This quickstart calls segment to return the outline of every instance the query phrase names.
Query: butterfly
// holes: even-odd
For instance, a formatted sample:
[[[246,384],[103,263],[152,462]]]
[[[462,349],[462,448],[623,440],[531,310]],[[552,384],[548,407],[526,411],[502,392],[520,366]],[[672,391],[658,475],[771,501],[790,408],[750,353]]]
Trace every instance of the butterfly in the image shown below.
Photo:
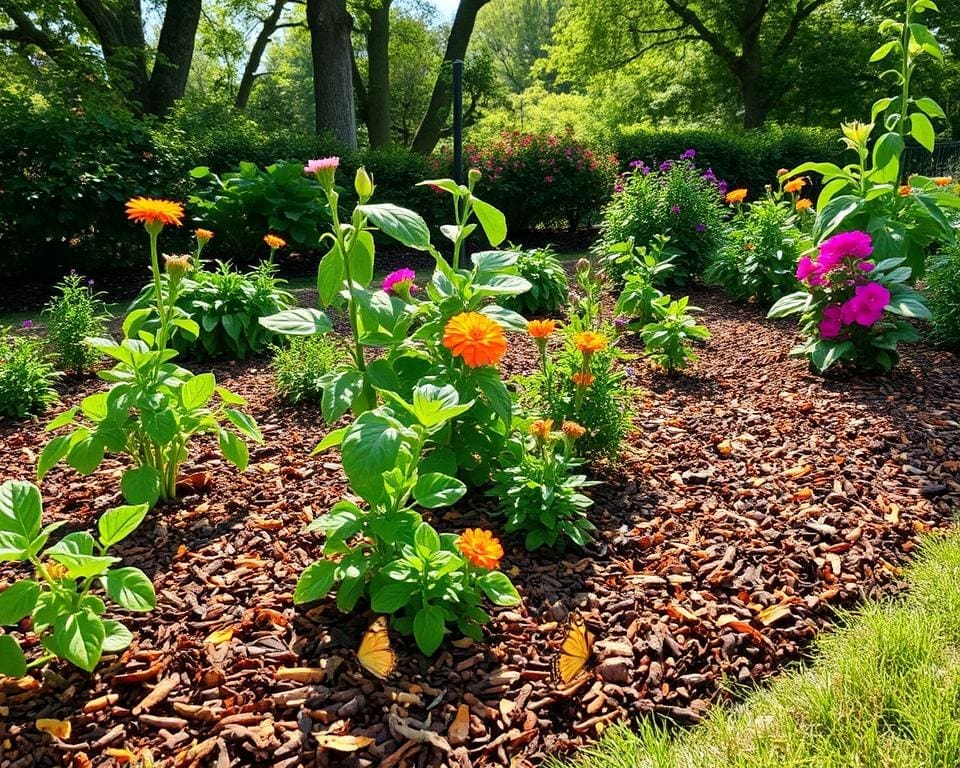
[[[397,661],[397,656],[390,644],[386,617],[380,616],[366,630],[356,653],[357,659],[362,667],[378,678],[385,679],[394,671]]]
[[[585,621],[579,611],[573,611],[568,616],[566,624],[566,633],[561,643],[560,648],[552,663],[552,673],[554,681],[567,685],[580,675],[585,669],[593,657],[593,645],[595,637],[587,628]]]

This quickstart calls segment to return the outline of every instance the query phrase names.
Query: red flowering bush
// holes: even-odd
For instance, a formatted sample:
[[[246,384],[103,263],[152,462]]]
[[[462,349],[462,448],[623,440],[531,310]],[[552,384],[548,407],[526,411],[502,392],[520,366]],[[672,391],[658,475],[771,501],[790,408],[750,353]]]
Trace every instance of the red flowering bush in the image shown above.
[[[538,225],[549,226],[564,225],[572,231],[591,218],[597,215],[610,195],[617,168],[616,155],[596,155],[582,142],[575,139],[571,130],[561,136],[514,132],[502,132],[500,139],[489,144],[465,146],[464,160],[467,167],[479,169],[483,175],[483,198],[504,212],[511,232],[524,232]],[[449,149],[434,159],[437,170],[448,170],[452,164]]]

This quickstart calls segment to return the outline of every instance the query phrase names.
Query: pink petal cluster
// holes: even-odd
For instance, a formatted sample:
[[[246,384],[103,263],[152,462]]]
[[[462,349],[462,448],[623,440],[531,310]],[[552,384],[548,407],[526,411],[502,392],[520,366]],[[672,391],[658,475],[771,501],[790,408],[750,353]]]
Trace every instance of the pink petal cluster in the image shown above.
[[[416,277],[415,272],[408,268],[401,268],[387,275],[384,279],[382,285],[382,289],[386,292],[395,295],[402,295],[415,291],[416,287],[413,283]]]
[[[847,263],[863,272],[870,272],[874,267],[873,263],[865,261],[873,252],[871,235],[861,231],[840,233],[821,243],[816,260],[808,256],[802,257],[798,262],[796,274],[797,279],[811,286],[819,286],[827,284],[826,275]]]
[[[313,159],[308,161],[304,168],[305,173],[317,173],[325,171],[336,171],[339,165],[340,157],[326,157],[328,158]]]
[[[889,290],[879,283],[872,282],[857,286],[853,296],[846,301],[841,308],[841,318],[845,325],[857,324],[866,327],[870,327],[881,319],[886,306],[889,304],[891,296]]]

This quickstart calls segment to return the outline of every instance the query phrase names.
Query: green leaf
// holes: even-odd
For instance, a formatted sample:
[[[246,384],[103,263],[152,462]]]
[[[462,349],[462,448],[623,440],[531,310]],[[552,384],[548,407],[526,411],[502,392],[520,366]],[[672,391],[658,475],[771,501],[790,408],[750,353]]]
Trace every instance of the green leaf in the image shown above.
[[[513,403],[510,393],[496,369],[490,368],[486,369],[475,369],[472,377],[499,419],[507,426],[511,424]]]
[[[102,619],[105,635],[102,650],[103,653],[118,653],[128,647],[133,642],[133,635],[123,624],[118,621],[110,619]]]
[[[522,315],[514,311],[506,309],[496,304],[491,304],[482,308],[479,312],[484,315],[494,320],[506,330],[524,332],[527,327],[527,319]]]
[[[320,382],[323,389],[321,404],[321,410],[325,421],[329,424],[333,423],[349,410],[354,400],[363,388],[363,373],[355,369],[341,372],[327,374],[321,378]]]
[[[98,521],[98,529],[101,544],[106,548],[112,546],[126,538],[134,532],[144,519],[150,507],[145,502],[140,504],[113,508],[105,512]]]
[[[860,210],[865,203],[863,199],[854,195],[843,195],[831,199],[827,204],[822,206],[818,204],[818,211],[814,231],[814,239],[818,242],[825,238],[841,225],[849,217]]]
[[[479,295],[499,295],[510,296],[523,294],[530,290],[532,284],[523,277],[512,275],[499,274],[491,277],[488,280],[475,283],[475,293]]]
[[[351,279],[365,288],[369,285],[373,277],[374,267],[375,245],[373,236],[369,231],[363,230],[357,234],[355,242],[351,250],[350,259]]]
[[[903,139],[896,133],[890,132],[882,135],[877,141],[874,147],[873,154],[874,170],[870,179],[878,183],[897,181],[899,174],[900,160],[904,147]]]
[[[176,415],[171,408],[165,408],[155,411],[148,410],[141,413],[141,422],[148,436],[154,441],[162,445],[168,444],[177,436],[179,429]]]
[[[57,416],[46,425],[44,429],[46,431],[52,431],[67,425],[73,422],[75,416],[79,411],[79,406],[74,406],[67,410]]]
[[[467,411],[473,404],[472,400],[465,404],[459,404],[459,396],[455,388],[451,385],[438,386],[431,384],[417,386],[413,392],[413,413],[422,425],[429,428],[438,426],[455,417]]]
[[[247,445],[239,436],[232,432],[222,428],[218,430],[218,441],[220,449],[226,459],[236,466],[241,471],[245,471],[248,465],[249,459],[249,453]]]
[[[805,312],[809,307],[812,301],[812,295],[804,291],[799,291],[785,296],[778,300],[770,309],[767,314],[767,318],[782,318],[794,314]]]
[[[296,308],[287,310],[265,317],[259,318],[259,324],[268,330],[281,335],[310,336],[324,334],[332,330],[332,324],[326,314],[317,309],[309,308]]]
[[[327,560],[319,560],[308,566],[301,575],[296,586],[293,599],[295,604],[302,604],[322,599],[329,593],[334,583],[337,567],[335,563]]]
[[[417,528],[414,535],[414,542],[419,555],[424,558],[427,558],[440,550],[441,546],[441,541],[439,535],[433,527],[428,522],[422,522]]]
[[[248,414],[232,408],[226,408],[225,413],[229,421],[244,435],[258,443],[263,443],[263,436],[255,420]]]
[[[420,475],[413,491],[413,497],[420,506],[430,509],[452,505],[466,494],[467,489],[465,484],[457,478],[436,472]]]
[[[156,598],[153,584],[140,569],[132,567],[125,567],[112,570],[105,577],[105,588],[110,597],[122,607],[128,610],[138,612],[144,612],[152,610],[156,603]]]
[[[22,650],[14,638],[8,635],[0,635],[0,676],[4,675],[15,678],[26,676],[26,659]]]
[[[414,637],[418,647],[424,655],[430,656],[439,648],[442,643],[445,631],[445,624],[443,612],[440,608],[429,604],[424,606],[414,615],[413,626]]]
[[[507,232],[506,218],[500,210],[478,198],[472,197],[472,208],[484,231],[490,244],[494,247],[498,246],[506,238]]]
[[[456,196],[461,196],[465,193],[458,184],[453,179],[443,178],[445,179],[427,180],[416,183],[416,186],[426,186],[435,187],[446,191]]]
[[[203,373],[194,376],[186,381],[180,388],[180,399],[186,409],[191,410],[199,408],[205,405],[213,395],[216,388],[216,380],[213,373]]]
[[[377,613],[394,613],[408,604],[412,595],[418,590],[419,586],[417,576],[408,566],[404,567],[399,567],[386,566],[373,580],[370,587],[371,599],[371,609]]]
[[[90,474],[97,469],[104,456],[104,443],[95,436],[89,436],[74,443],[67,457],[68,464],[79,472],[84,475]]]
[[[939,118],[946,119],[946,115],[941,107],[934,99],[927,97],[916,98],[915,105],[927,115],[931,118]]]
[[[366,583],[365,577],[361,574],[344,577],[337,592],[336,599],[336,604],[339,610],[346,613],[352,611],[358,601],[363,594]]]
[[[320,304],[325,307],[333,304],[343,286],[344,275],[342,254],[339,245],[335,244],[324,256],[319,263],[317,274],[317,284],[318,296]]]
[[[129,504],[136,505],[146,504],[151,509],[159,499],[161,491],[161,477],[157,470],[149,466],[142,466],[126,470],[122,475],[120,486],[123,497]]]
[[[312,451],[310,455],[316,455],[325,451],[332,447],[340,446],[347,431],[347,427],[342,427],[328,433]]]
[[[341,446],[342,464],[354,491],[369,502],[376,502],[381,497],[383,490],[383,474],[391,469],[396,465],[402,439],[402,435],[397,424],[375,411],[369,411],[362,414],[347,430]]]
[[[50,469],[54,466],[69,453],[70,447],[70,437],[67,435],[60,435],[50,440],[45,446],[38,460],[37,471],[37,480],[41,481]]]
[[[79,534],[69,534],[47,550],[46,554],[54,560],[67,568],[68,575],[72,578],[87,578],[103,574],[110,566],[119,561],[119,558],[108,556],[95,556],[87,552],[92,551],[93,539],[89,534],[82,532]]]
[[[24,560],[28,558],[32,540],[28,539],[21,534],[4,531],[0,531],[0,561],[7,561],[16,562]]]
[[[8,626],[17,624],[24,618],[32,613],[41,592],[41,587],[37,582],[30,579],[23,579],[14,583],[0,593],[0,625]]]
[[[102,621],[91,613],[84,611],[79,613],[65,615],[58,617],[54,624],[52,633],[43,642],[44,646],[58,656],[91,673],[101,658],[103,645],[105,638],[105,629]]]
[[[899,39],[886,42],[874,51],[869,60],[870,63],[874,63],[882,60],[895,51],[899,51],[903,48]]]
[[[8,480],[0,486],[0,532],[7,532],[20,535],[29,541],[35,538],[40,531],[42,520],[42,502],[39,489],[31,483],[13,480]]]
[[[811,361],[816,368],[821,372],[826,370],[838,361],[854,350],[854,346],[851,341],[834,342],[821,339],[816,342],[810,356]]]
[[[934,150],[936,138],[936,133],[930,120],[926,115],[921,112],[915,112],[910,115],[910,132],[913,138],[922,146],[930,152]]]
[[[490,600],[496,605],[505,606],[517,605],[522,601],[515,587],[510,580],[503,572],[493,570],[483,574],[477,578],[477,583]]]
[[[417,250],[430,250],[430,233],[426,222],[416,213],[407,209],[388,203],[372,205],[358,205],[356,210],[366,217],[371,224],[401,243]]]

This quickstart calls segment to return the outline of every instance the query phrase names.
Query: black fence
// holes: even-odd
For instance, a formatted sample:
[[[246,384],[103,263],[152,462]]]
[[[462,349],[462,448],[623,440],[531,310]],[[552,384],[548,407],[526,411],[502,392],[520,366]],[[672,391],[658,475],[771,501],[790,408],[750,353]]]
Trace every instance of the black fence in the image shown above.
[[[946,142],[937,142],[932,153],[919,146],[909,146],[905,148],[901,161],[901,170],[904,179],[911,174],[919,174],[927,176],[942,176],[960,173],[960,141],[948,141]]]

